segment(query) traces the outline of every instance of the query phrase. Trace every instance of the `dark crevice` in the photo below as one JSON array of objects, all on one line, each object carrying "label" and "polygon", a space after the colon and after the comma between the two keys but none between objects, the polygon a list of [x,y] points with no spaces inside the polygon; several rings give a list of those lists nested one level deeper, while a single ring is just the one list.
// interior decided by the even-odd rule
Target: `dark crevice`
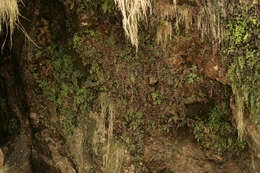
[{"label": "dark crevice", "polygon": [[18,118],[15,114],[10,107],[8,103],[8,97],[7,88],[6,79],[0,77],[0,137],[1,141],[0,142],[0,146],[2,146],[6,144],[13,136],[18,135],[20,127],[20,122]]}]

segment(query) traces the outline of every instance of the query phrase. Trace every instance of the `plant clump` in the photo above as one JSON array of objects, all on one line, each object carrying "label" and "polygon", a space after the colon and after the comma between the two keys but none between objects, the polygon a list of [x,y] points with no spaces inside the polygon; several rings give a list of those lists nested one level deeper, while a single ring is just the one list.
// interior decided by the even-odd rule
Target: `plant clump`
[{"label": "plant clump", "polygon": [[146,18],[146,13],[148,9],[151,9],[151,4],[150,0],[114,0],[116,4],[120,10],[122,14],[123,18],[123,27],[126,35],[130,40],[133,45],[138,49],[138,21]]},{"label": "plant clump", "polygon": [[235,155],[246,149],[247,145],[245,141],[241,141],[237,139],[237,133],[236,129],[232,126],[230,122],[224,120],[223,116],[223,112],[219,106],[216,106],[210,111],[208,116],[206,119],[202,120],[203,119],[197,120],[194,124],[193,133],[195,138],[205,149],[210,150],[217,154],[221,156],[229,154],[229,156]]},{"label": "plant clump", "polygon": [[147,12],[150,8],[150,13],[153,13],[149,17],[149,23],[157,28],[157,39],[158,43],[166,44],[168,37],[171,38],[174,30],[180,32],[184,31],[188,31],[195,28],[201,33],[202,38],[210,38],[212,43],[216,45],[220,44],[223,39],[223,35],[225,31],[225,22],[229,13],[232,13],[236,2],[232,1],[216,0],[197,0],[185,1],[177,0],[169,1],[159,0],[150,2],[150,0],[115,0],[115,2],[122,14],[123,27],[126,35],[130,40],[133,45],[138,49],[138,23],[143,19],[147,19]]},{"label": "plant clump", "polygon": [[92,89],[88,84],[92,79],[93,75],[87,77],[82,73],[75,67],[75,60],[67,53],[60,47],[53,45],[42,51],[37,54],[40,58],[41,57],[47,56],[45,62],[41,62],[42,66],[39,68],[43,71],[34,71],[33,73],[35,78],[38,85],[42,91],[42,95],[55,106],[55,109],[58,115],[62,125],[66,131],[72,133],[73,131],[73,127],[77,126],[77,122],[83,118],[88,115],[92,103],[95,98],[95,93]]},{"label": "plant clump", "polygon": [[252,124],[259,130],[260,118],[260,100],[259,87],[260,85],[259,80],[260,76],[259,71],[260,68],[259,63],[260,52],[259,47],[260,32],[259,13],[259,2],[254,1],[250,3],[247,1],[237,4],[235,9],[234,14],[231,16],[227,26],[227,31],[225,43],[225,47],[223,50],[225,59],[229,69],[228,75],[232,83],[232,88],[234,96],[234,100],[235,108],[233,112],[235,118],[237,123],[237,126],[240,138],[244,136],[247,123]]},{"label": "plant clump", "polygon": [[[152,20],[154,24],[161,28],[160,21],[165,21],[170,22],[173,26],[172,28],[178,31],[188,31],[195,28],[201,33],[202,38],[211,38],[213,44],[219,43],[222,41],[225,28],[224,26],[228,11],[233,11],[234,3],[235,2],[231,2],[222,0],[219,1],[213,0],[208,1],[204,0],[197,0],[187,1],[173,0],[173,2],[169,1],[160,1],[160,0],[156,2],[153,9],[154,15]],[[168,28],[165,33],[169,33]],[[168,34],[169,36],[172,34]]]},{"label": "plant clump", "polygon": [[[18,4],[17,0],[1,0],[0,5],[0,33],[3,32],[3,28],[6,27],[7,32],[9,29],[10,33],[10,39],[12,42],[12,37],[14,30],[14,29],[17,24],[19,20],[18,18],[19,14]],[[3,42],[2,49],[3,49],[4,44]]]}]

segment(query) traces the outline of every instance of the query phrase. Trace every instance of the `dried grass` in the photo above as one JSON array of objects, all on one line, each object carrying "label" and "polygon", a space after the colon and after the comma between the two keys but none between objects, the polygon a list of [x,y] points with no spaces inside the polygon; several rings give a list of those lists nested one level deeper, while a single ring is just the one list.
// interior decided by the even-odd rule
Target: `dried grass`
[{"label": "dried grass", "polygon": [[4,163],[4,155],[1,149],[0,150],[0,169],[3,167]]},{"label": "dried grass", "polygon": [[169,21],[166,21],[162,22],[159,26],[158,24],[157,31],[157,43],[164,45],[166,44],[168,40],[172,37],[172,27],[171,23],[167,22]]},{"label": "dried grass", "polygon": [[[12,37],[15,27],[19,21],[18,16],[20,15],[19,12],[17,0],[1,0],[0,5],[0,34],[3,30],[3,27],[6,27],[6,30],[10,32],[10,38],[12,44]],[[2,46],[2,50],[5,43],[5,41]]]},{"label": "dried grass", "polygon": [[[202,39],[206,36],[211,37],[212,42],[216,43],[216,42],[220,43],[223,39],[224,27],[223,21],[227,16],[228,13],[232,13],[235,1],[218,0],[192,0],[185,3],[181,0],[158,0],[153,7],[153,11],[152,20],[158,22],[152,22],[157,25],[158,25],[159,33],[162,33],[162,26],[157,24],[162,21],[166,21],[170,23],[173,21],[175,21],[174,25],[177,30],[182,26],[184,26],[186,31],[196,27],[201,33]],[[126,36],[130,39],[131,43],[138,49],[138,23],[139,21],[147,18],[147,12],[149,8],[152,12],[152,6],[150,0],[114,0],[121,12],[123,17],[123,27],[125,31]],[[165,34],[157,34],[157,39],[160,43],[164,43],[166,37],[173,35],[169,31],[170,27],[165,27]],[[168,36],[164,35],[168,34]]]},{"label": "dried grass", "polygon": [[25,36],[28,40],[32,42],[35,46],[39,48],[39,47],[31,38],[25,30],[24,27],[20,24],[19,19],[20,14],[19,11],[18,2],[21,2],[22,4],[22,0],[0,0],[0,33],[3,32],[4,28],[6,28],[6,33],[7,31],[6,37],[1,47],[1,51],[4,48],[8,34],[9,34],[10,42],[12,48],[12,38],[14,31],[15,28],[17,27]]},{"label": "dried grass", "polygon": [[0,169],[0,173],[6,173],[10,172],[8,167],[4,167]]},{"label": "dried grass", "polygon": [[[113,102],[106,93],[101,93],[99,99],[101,110],[100,114],[91,112],[90,117],[94,119],[96,122],[96,129],[94,133],[92,141],[93,147],[93,151],[94,151],[96,155],[101,155],[103,156],[102,161],[103,164],[101,168],[104,172],[109,173],[120,173],[126,156],[125,157],[126,148],[124,145],[114,139],[113,133],[114,127],[114,122],[116,113],[115,106]],[[108,123],[108,127],[105,126],[106,122]]]},{"label": "dried grass", "polygon": [[133,44],[136,48],[137,51],[138,49],[138,21],[143,20],[141,19],[146,19],[146,14],[149,8],[150,10],[151,8],[151,4],[150,0],[114,0],[116,5],[117,5],[121,12],[123,17],[123,27],[126,35],[130,40],[132,45]]},{"label": "dried grass", "polygon": [[[162,20],[175,21],[174,25],[175,25],[176,30],[180,30],[180,26],[184,26],[185,30],[188,31],[193,28],[197,28],[200,31],[202,39],[206,36],[211,37],[212,42],[216,42],[220,43],[223,39],[224,27],[223,21],[227,16],[228,11],[232,12],[234,6],[234,2],[232,3],[228,1],[222,0],[195,0],[191,1],[194,5],[186,3],[180,3],[183,1],[177,0],[173,0],[172,3],[159,0],[157,4],[155,5],[153,10],[154,14],[158,21]],[[168,34],[169,32],[167,29],[166,31]]]},{"label": "dried grass", "polygon": [[242,141],[245,131],[245,127],[244,112],[244,104],[243,99],[240,95],[239,97],[239,94],[236,94],[236,98],[237,112],[235,116],[236,124],[237,122],[237,128],[240,141],[241,139]]}]

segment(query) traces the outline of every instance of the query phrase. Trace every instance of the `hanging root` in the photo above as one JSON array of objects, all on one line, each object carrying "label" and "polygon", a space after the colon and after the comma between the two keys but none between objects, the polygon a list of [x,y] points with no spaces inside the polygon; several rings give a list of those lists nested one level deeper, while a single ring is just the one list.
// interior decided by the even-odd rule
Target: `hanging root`
[{"label": "hanging root", "polygon": [[9,35],[11,46],[12,48],[12,38],[14,31],[14,30],[16,27],[24,34],[26,38],[30,41],[37,47],[39,47],[30,37],[26,31],[25,31],[24,27],[20,24],[19,20],[20,12],[19,14],[18,1],[21,2],[23,2],[20,0],[1,0],[0,3],[0,33],[2,33],[5,27],[7,34],[6,32],[6,37],[3,43],[2,42],[1,50],[3,51],[8,34],[10,34]]},{"label": "hanging root", "polygon": [[[3,28],[6,27],[6,31],[11,33],[9,35],[12,44],[12,37],[14,30],[15,27],[19,21],[18,16],[20,15],[19,13],[17,0],[1,0],[0,5],[0,33],[3,32]],[[3,48],[5,44],[6,40],[6,38],[4,42],[1,47],[3,51]],[[7,33],[6,36],[8,35]]]},{"label": "hanging root", "polygon": [[130,40],[132,45],[133,44],[136,48],[137,51],[138,47],[138,21],[142,19],[146,19],[146,13],[148,9],[151,9],[151,4],[150,0],[114,0],[116,5],[117,5],[121,12],[123,17],[123,27],[126,35]]}]

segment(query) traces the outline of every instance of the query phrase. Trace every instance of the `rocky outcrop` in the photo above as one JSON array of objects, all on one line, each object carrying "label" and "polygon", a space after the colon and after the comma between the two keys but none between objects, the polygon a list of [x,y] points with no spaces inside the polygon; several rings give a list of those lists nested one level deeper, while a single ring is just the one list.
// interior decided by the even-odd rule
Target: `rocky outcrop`
[{"label": "rocky outcrop", "polygon": [[202,150],[198,145],[194,143],[192,137],[187,135],[187,133],[179,132],[176,136],[167,138],[159,136],[154,136],[147,139],[146,141],[144,159],[145,157],[145,162],[150,169],[151,170],[155,170],[155,172],[167,172],[171,173],[175,172],[179,173],[183,172],[200,173],[210,172],[215,173],[219,173],[228,172],[232,169],[232,172],[240,173],[251,172],[247,169],[250,162],[246,161],[241,164],[237,164],[235,160],[224,160],[216,155],[207,153]]},{"label": "rocky outcrop", "polygon": [[8,173],[10,172],[15,173],[30,173],[32,172],[31,165],[31,138],[26,131],[22,130],[22,132],[16,137],[12,140],[8,142],[8,144],[4,149],[5,154],[6,152],[5,163],[5,168],[7,172]]},{"label": "rocky outcrop", "polygon": [[[130,132],[130,137],[121,135],[115,136],[115,121],[123,121],[125,115],[117,115],[115,108],[116,103],[109,97],[111,91],[100,92],[92,110],[88,110],[88,114],[78,118],[74,123],[69,124],[70,132],[66,131],[63,126],[59,111],[52,102],[41,96],[41,91],[37,91],[33,75],[30,70],[39,66],[44,67],[47,71],[35,70],[40,73],[51,73],[51,64],[41,64],[33,65],[36,54],[31,43],[26,43],[19,37],[15,52],[9,53],[15,61],[10,57],[10,69],[4,68],[0,71],[8,81],[7,83],[8,103],[15,116],[14,130],[16,133],[4,144],[3,151],[5,155],[5,160],[0,149],[0,173],[4,161],[5,165],[10,173],[82,173],[88,172],[103,173],[145,173],[154,172],[159,173],[186,172],[203,173],[208,172],[212,173],[231,172],[241,173],[249,172],[249,158],[240,159],[238,164],[235,159],[225,159],[204,150],[198,145],[189,132],[184,129],[178,131],[172,136],[165,135],[161,132],[155,133],[151,136],[145,135],[131,137],[131,131],[125,127],[118,127]],[[25,1],[29,7],[35,8],[34,15],[31,25],[38,27],[35,32],[32,28],[32,34],[44,48],[61,37],[64,42],[66,36],[63,27],[65,28],[66,16],[74,29],[78,23],[74,15],[69,9],[74,5],[60,0],[36,0],[34,1]],[[225,85],[230,83],[225,77],[225,70],[221,68],[222,65],[216,57],[209,59],[203,57],[197,58],[199,47],[187,47],[194,44],[191,39],[189,42],[183,42],[184,47],[178,49],[191,51],[187,53],[180,54],[166,60],[171,70],[180,68],[185,71],[186,66],[196,65],[196,76],[202,73],[208,78],[215,79]],[[197,111],[191,106],[195,103],[203,103],[207,101],[203,93],[202,99],[192,97],[193,92],[197,92],[198,87],[192,87],[190,83],[181,86],[180,92],[186,92],[182,95],[187,96],[185,103],[193,111],[187,112],[196,115],[206,104],[196,106]],[[252,136],[254,148],[260,147],[259,138],[257,131],[247,126],[248,133]],[[138,154],[131,152],[131,147],[135,148],[137,144],[130,144],[130,138],[133,137],[137,137],[142,146]],[[156,88],[160,80],[148,75],[149,85]],[[259,154],[255,154],[253,158],[255,170],[259,170]],[[154,118],[156,114],[152,115],[147,113],[145,121]],[[153,132],[144,121],[141,127]],[[130,81],[130,87],[135,87],[133,81],[137,80],[133,77]],[[144,74],[136,71],[136,77]],[[178,118],[169,123],[178,123]],[[70,103],[68,96],[64,102]],[[175,83],[169,80],[169,86]],[[84,47],[90,43],[85,41]],[[134,96],[129,91],[129,97]],[[141,94],[137,97],[147,97]],[[152,100],[160,98],[155,96]],[[193,73],[187,71],[187,75]],[[253,153],[259,153],[258,149]],[[103,56],[104,51],[99,54]],[[213,99],[215,93],[211,94]],[[147,89],[142,85],[143,90]],[[212,87],[205,87],[206,90]],[[95,35],[94,31],[91,37]],[[94,52],[98,52],[95,48]]]}]

